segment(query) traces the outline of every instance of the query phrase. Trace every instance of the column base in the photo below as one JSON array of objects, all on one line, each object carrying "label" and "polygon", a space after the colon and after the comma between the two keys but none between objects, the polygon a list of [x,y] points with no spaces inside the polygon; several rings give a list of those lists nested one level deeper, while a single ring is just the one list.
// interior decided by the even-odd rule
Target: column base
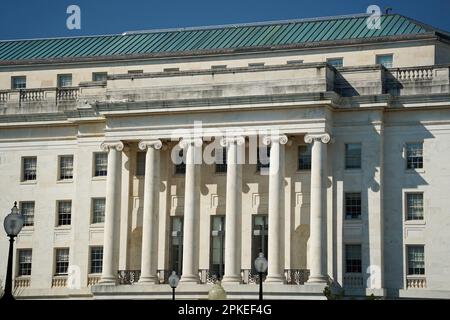
[{"label": "column base", "polygon": [[284,276],[280,275],[268,275],[265,280],[264,283],[272,284],[282,284],[286,282],[286,278]]},{"label": "column base", "polygon": [[143,277],[141,276],[138,282],[138,284],[146,284],[144,285],[151,284],[158,284],[159,282],[159,280],[157,276],[156,275],[154,276],[147,276]]},{"label": "column base", "polygon": [[220,281],[223,283],[229,283],[238,284],[242,283],[242,277],[237,275],[229,275],[231,276],[224,275],[223,279]]},{"label": "column base", "polygon": [[101,278],[98,283],[98,284],[103,285],[115,285],[117,284],[117,280],[116,277],[101,277]]},{"label": "column base", "polygon": [[180,283],[192,283],[197,284],[201,281],[199,281],[199,276],[197,275],[184,275],[184,274],[181,276]]},{"label": "column base", "polygon": [[320,275],[316,275],[318,276],[310,276],[307,282],[308,283],[325,283],[325,285],[328,281],[328,277],[326,276]]}]

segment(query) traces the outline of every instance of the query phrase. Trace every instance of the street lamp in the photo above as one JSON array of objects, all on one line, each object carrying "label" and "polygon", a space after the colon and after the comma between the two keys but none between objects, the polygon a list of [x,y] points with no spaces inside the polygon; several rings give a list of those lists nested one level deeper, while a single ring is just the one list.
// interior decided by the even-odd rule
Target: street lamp
[{"label": "street lamp", "polygon": [[259,288],[259,300],[263,300],[263,273],[267,271],[268,266],[268,262],[266,258],[264,256],[263,252],[260,252],[258,257],[255,259],[254,264],[255,268],[259,275],[259,281],[260,279]]},{"label": "street lamp", "polygon": [[22,215],[20,215],[17,206],[17,202],[14,202],[14,206],[11,210],[11,213],[6,216],[4,220],[4,228],[10,240],[7,268],[7,273],[6,277],[5,290],[2,300],[8,301],[9,300],[14,300],[12,293],[12,275],[13,253],[13,247],[14,239],[20,232],[22,228],[24,223],[24,219]]},{"label": "street lamp", "polygon": [[175,290],[178,285],[179,281],[179,277],[177,275],[175,271],[172,271],[172,273],[169,277],[168,280],[170,287],[171,285],[172,291],[172,300],[175,300]]}]

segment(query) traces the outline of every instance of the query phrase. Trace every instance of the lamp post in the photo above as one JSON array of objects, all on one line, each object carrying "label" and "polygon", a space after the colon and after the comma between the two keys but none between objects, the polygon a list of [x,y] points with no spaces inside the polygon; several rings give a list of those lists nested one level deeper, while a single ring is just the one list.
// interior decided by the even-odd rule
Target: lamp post
[{"label": "lamp post", "polygon": [[11,213],[6,216],[4,220],[4,228],[7,234],[10,239],[7,268],[7,272],[5,286],[5,291],[2,300],[7,301],[15,300],[12,294],[12,275],[13,253],[13,249],[14,239],[20,232],[23,226],[24,222],[23,216],[19,214],[19,211],[17,207],[17,202],[14,202],[14,206],[11,210]]},{"label": "lamp post", "polygon": [[259,288],[259,300],[263,300],[263,273],[267,271],[268,266],[268,262],[266,258],[264,256],[263,252],[260,252],[258,257],[256,258],[254,262],[255,268],[259,275],[259,281],[260,279]]},{"label": "lamp post", "polygon": [[172,300],[175,300],[175,290],[178,285],[179,281],[179,278],[175,271],[172,271],[172,273],[169,277],[168,280],[170,287],[171,285],[172,291]]}]

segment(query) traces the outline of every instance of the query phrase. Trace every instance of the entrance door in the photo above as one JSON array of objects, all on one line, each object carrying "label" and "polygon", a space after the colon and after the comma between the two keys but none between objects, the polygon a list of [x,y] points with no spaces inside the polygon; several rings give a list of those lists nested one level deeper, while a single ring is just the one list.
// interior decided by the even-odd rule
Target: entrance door
[{"label": "entrance door", "polygon": [[210,251],[210,275],[214,276],[218,279],[222,279],[224,272],[224,261],[225,227],[225,216],[211,216],[211,228]]},{"label": "entrance door", "polygon": [[171,230],[170,239],[171,243],[170,248],[170,265],[171,271],[175,271],[179,277],[182,273],[182,267],[183,245],[183,217],[171,217]]},{"label": "entrance door", "polygon": [[252,238],[252,259],[251,264],[253,273],[257,273],[254,266],[254,260],[258,257],[260,252],[263,252],[267,260],[268,254],[268,215],[253,215]]}]

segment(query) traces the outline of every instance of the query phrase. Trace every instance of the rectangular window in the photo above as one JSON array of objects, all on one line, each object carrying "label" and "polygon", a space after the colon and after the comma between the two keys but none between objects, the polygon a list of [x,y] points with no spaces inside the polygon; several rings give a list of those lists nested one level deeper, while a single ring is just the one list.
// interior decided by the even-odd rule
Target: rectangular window
[{"label": "rectangular window", "polygon": [[[179,164],[175,164],[175,174],[185,174],[186,170],[186,165],[184,161]],[[180,157],[184,159],[184,151],[185,150],[181,149],[179,155]]]},{"label": "rectangular window", "polygon": [[227,152],[226,148],[216,148],[215,151],[217,153],[215,159],[216,157],[215,172],[218,173],[226,173],[227,171]]},{"label": "rectangular window", "polygon": [[69,225],[71,224],[71,209],[72,203],[69,199],[68,201],[64,200],[65,201],[58,201],[57,203],[58,217],[58,226]]},{"label": "rectangular window", "polygon": [[60,156],[59,159],[59,180],[68,180],[73,179],[73,155],[67,155],[65,156]]},{"label": "rectangular window", "polygon": [[377,55],[376,58],[376,64],[378,64],[382,65],[387,68],[392,68],[393,66],[393,55],[391,54],[387,54],[385,55]]},{"label": "rectangular window", "polygon": [[15,90],[20,89],[25,89],[26,87],[26,77],[24,76],[14,76],[12,77],[11,78],[11,89]]},{"label": "rectangular window", "polygon": [[345,144],[345,168],[348,169],[360,169],[361,167],[361,154],[362,148],[361,143],[347,143],[349,144]]},{"label": "rectangular window", "polygon": [[362,271],[361,249],[361,245],[357,245],[351,244],[353,245],[345,245],[345,249],[346,273],[361,273]]},{"label": "rectangular window", "polygon": [[102,273],[103,252],[103,247],[91,247],[90,250],[90,272],[91,274],[95,274]]},{"label": "rectangular window", "polygon": [[130,70],[129,69],[128,74],[142,74],[143,72],[143,70]]},{"label": "rectangular window", "polygon": [[406,196],[407,216],[407,220],[423,220],[423,210],[424,212],[423,203],[423,194],[421,193],[407,193]]},{"label": "rectangular window", "polygon": [[34,224],[35,201],[27,201],[25,202],[20,202],[20,212],[24,219],[24,226],[33,226]]},{"label": "rectangular window", "polygon": [[102,176],[106,176],[107,174],[107,160],[108,154],[105,152],[97,152],[99,153],[94,153],[94,175],[95,177]]},{"label": "rectangular window", "polygon": [[164,67],[163,72],[176,72],[180,71],[180,69],[176,67],[172,67],[174,68],[165,68]]},{"label": "rectangular window", "polygon": [[72,74],[61,74],[57,76],[57,83],[59,88],[67,87],[71,87],[72,85]]},{"label": "rectangular window", "polygon": [[257,172],[260,172],[262,167],[263,168],[268,169],[270,166],[270,148],[268,145],[267,147],[259,148],[257,148]]},{"label": "rectangular window", "polygon": [[18,268],[18,276],[29,276],[31,275],[32,261],[32,250],[30,249],[21,249],[19,250],[18,251],[18,261],[19,259]]},{"label": "rectangular window", "polygon": [[37,157],[23,157],[22,163],[23,163],[22,181],[32,181],[36,180],[37,174]]},{"label": "rectangular window", "polygon": [[211,216],[211,228],[210,263],[210,275],[214,276],[218,279],[222,279],[224,272],[224,257],[225,235],[225,216]]},{"label": "rectangular window", "polygon": [[68,271],[69,261],[69,249],[67,248],[62,248],[60,249],[56,249],[55,256],[55,275],[67,275]]},{"label": "rectangular window", "polygon": [[311,152],[312,144],[307,144],[309,145],[300,145],[298,149],[298,170],[310,170],[311,168]]},{"label": "rectangular window", "polygon": [[407,143],[406,146],[407,169],[422,169],[423,167],[423,143]]},{"label": "rectangular window", "polygon": [[107,72],[96,72],[92,73],[92,81],[99,82],[107,81]]},{"label": "rectangular window", "polygon": [[146,156],[146,152],[137,152],[136,161],[136,176],[145,176],[145,168]]},{"label": "rectangular window", "polygon": [[175,271],[179,277],[182,273],[183,251],[183,217],[177,217],[173,216],[175,217],[171,217],[171,223],[170,246],[170,264],[171,270]]},{"label": "rectangular window", "polygon": [[227,65],[212,65],[211,68],[213,70],[222,70],[227,68]]},{"label": "rectangular window", "polygon": [[104,223],[105,217],[105,198],[94,198],[92,201],[92,222],[93,224],[98,223]]},{"label": "rectangular window", "polygon": [[361,217],[361,193],[345,193],[345,217],[347,220],[356,219],[360,219]]},{"label": "rectangular window", "polygon": [[304,61],[302,60],[289,60],[288,59],[287,64],[303,64]]},{"label": "rectangular window", "polygon": [[407,259],[408,275],[424,275],[425,273],[425,267],[424,246],[422,245],[410,245],[408,246],[407,247]]},{"label": "rectangular window", "polygon": [[[268,215],[263,215],[257,214],[259,215],[253,215],[252,232],[252,257],[251,261],[255,261],[261,251],[267,259],[268,255]],[[255,266],[253,262],[252,265],[252,272],[256,272]]]},{"label": "rectangular window", "polygon": [[329,58],[328,60],[327,58],[327,63],[332,66],[336,68],[339,67],[343,67],[343,58]]},{"label": "rectangular window", "polygon": [[258,62],[256,63],[250,63],[249,62],[248,67],[252,68],[253,67],[262,67],[266,64],[263,62]]}]

